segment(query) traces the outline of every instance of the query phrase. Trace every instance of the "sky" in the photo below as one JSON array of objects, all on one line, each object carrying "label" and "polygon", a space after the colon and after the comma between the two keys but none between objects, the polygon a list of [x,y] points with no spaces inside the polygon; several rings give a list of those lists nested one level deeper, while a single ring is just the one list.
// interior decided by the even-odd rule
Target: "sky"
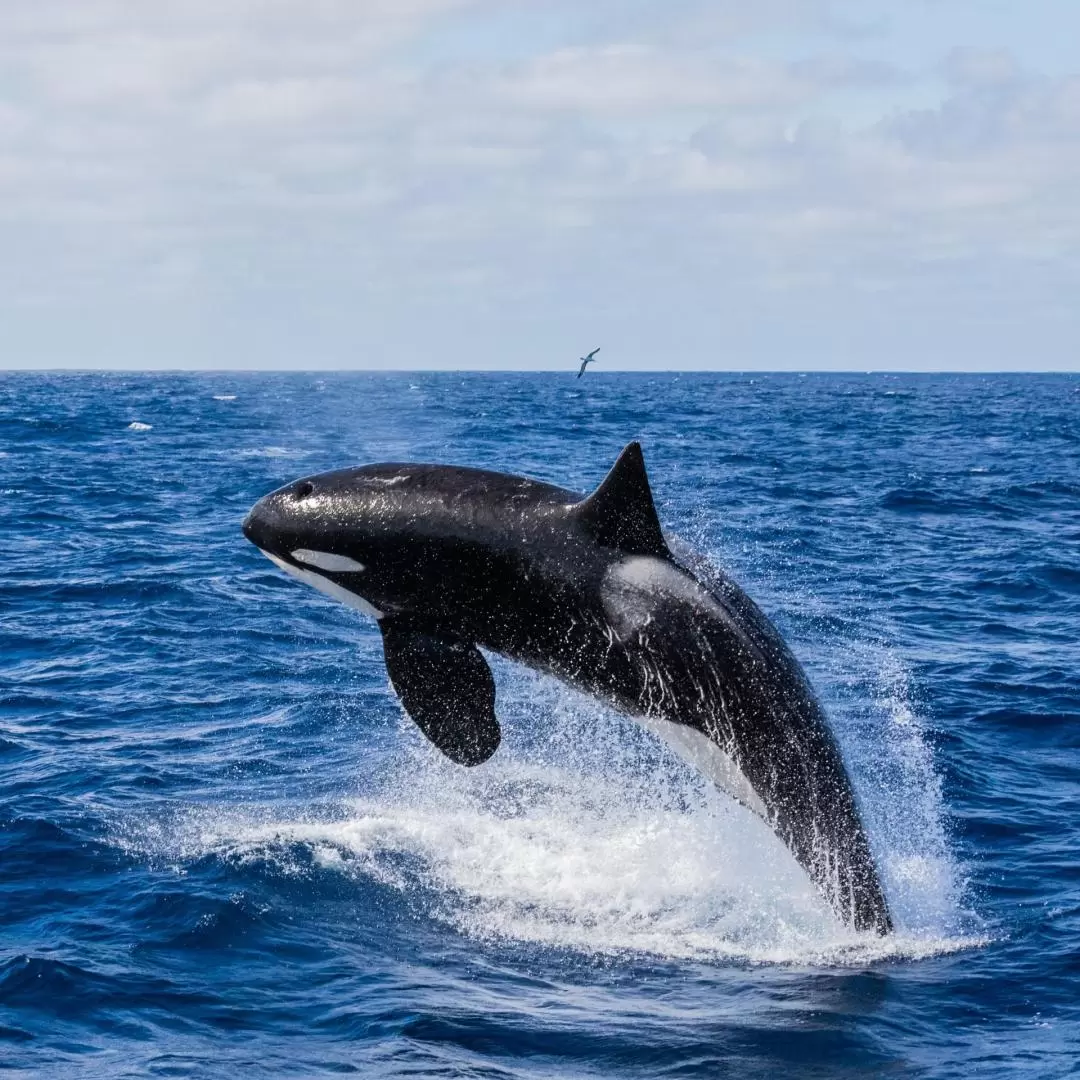
[{"label": "sky", "polygon": [[1072,0],[292,0],[39,0],[0,4],[0,368],[562,369],[598,345],[604,369],[1080,370],[1080,3]]}]

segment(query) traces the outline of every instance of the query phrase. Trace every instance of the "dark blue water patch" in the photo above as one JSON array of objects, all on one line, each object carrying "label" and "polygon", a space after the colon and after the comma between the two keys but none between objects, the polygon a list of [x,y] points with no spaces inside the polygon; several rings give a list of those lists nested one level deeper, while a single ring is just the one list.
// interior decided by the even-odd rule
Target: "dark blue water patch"
[{"label": "dark blue water patch", "polygon": [[975,515],[982,518],[995,516],[1013,518],[1021,516],[1021,511],[1013,508],[1005,502],[986,497],[976,497],[953,494],[930,488],[914,486],[890,490],[881,499],[882,508],[893,512],[950,515]]},{"label": "dark blue water patch", "polygon": [[[1067,1076],[1080,1058],[1080,642],[1080,446],[1074,378],[1005,376],[589,375],[413,374],[0,375],[1,527],[0,606],[0,1071],[49,1076],[371,1076],[600,1077]],[[585,493],[632,437],[641,437],[663,522],[733,573],[782,629],[822,695],[853,775],[901,932],[892,950],[851,941],[799,908],[799,879],[770,864],[762,832],[684,770],[646,733],[544,680],[496,663],[505,744],[489,767],[449,770],[403,719],[388,689],[377,629],[284,577],[241,538],[238,522],[256,497],[300,475],[368,460],[444,461],[526,473]]]},{"label": "dark blue water patch", "polygon": [[973,718],[979,723],[997,725],[1008,731],[1022,730],[1024,735],[1030,736],[1038,733],[1041,728],[1053,736],[1059,734],[1067,736],[1080,731],[1080,713],[1068,714],[1025,712],[1013,709],[996,709]]},{"label": "dark blue water patch", "polygon": [[1064,593],[1080,594],[1080,565],[1057,563],[1037,566],[1033,569],[1034,576],[1040,581],[1059,592]]}]

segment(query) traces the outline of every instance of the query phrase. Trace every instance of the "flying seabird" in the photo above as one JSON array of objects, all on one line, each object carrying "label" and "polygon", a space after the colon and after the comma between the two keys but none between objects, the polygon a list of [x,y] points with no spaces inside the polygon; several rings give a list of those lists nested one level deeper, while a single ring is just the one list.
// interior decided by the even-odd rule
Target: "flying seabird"
[{"label": "flying seabird", "polygon": [[599,346],[583,357],[580,357],[581,363],[577,377],[580,378],[585,372],[587,365],[591,362],[595,360],[596,354],[599,350]]}]

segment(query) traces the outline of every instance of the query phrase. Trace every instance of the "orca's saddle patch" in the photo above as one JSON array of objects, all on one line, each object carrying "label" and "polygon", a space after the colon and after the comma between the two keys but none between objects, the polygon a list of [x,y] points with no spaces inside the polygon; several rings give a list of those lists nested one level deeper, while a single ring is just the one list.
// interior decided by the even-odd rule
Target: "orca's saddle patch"
[{"label": "orca's saddle patch", "polygon": [[494,708],[495,686],[490,667],[474,644],[429,635],[385,620],[381,625],[386,666],[392,685],[406,711],[431,742],[454,762],[468,766],[478,765],[488,760],[499,746],[501,735]]}]

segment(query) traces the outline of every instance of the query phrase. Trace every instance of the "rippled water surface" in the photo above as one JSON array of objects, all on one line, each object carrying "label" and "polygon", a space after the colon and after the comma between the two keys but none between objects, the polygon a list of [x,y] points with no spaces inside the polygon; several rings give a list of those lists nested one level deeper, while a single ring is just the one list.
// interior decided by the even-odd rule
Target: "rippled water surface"
[{"label": "rippled water surface", "polygon": [[[424,1076],[477,1077],[1068,1076],[1080,1057],[1080,378],[588,374],[573,375],[0,375],[0,1070],[54,1076]],[[375,624],[285,577],[242,538],[238,523],[258,496],[300,475],[379,459],[455,462],[526,474],[587,492],[632,437],[642,439],[663,524],[732,572],[781,627],[823,698],[850,768],[899,930],[885,941],[843,930],[766,826],[701,780],[634,724],[549,680],[495,659],[504,744],[490,763],[470,771],[439,759],[389,693]]]}]

